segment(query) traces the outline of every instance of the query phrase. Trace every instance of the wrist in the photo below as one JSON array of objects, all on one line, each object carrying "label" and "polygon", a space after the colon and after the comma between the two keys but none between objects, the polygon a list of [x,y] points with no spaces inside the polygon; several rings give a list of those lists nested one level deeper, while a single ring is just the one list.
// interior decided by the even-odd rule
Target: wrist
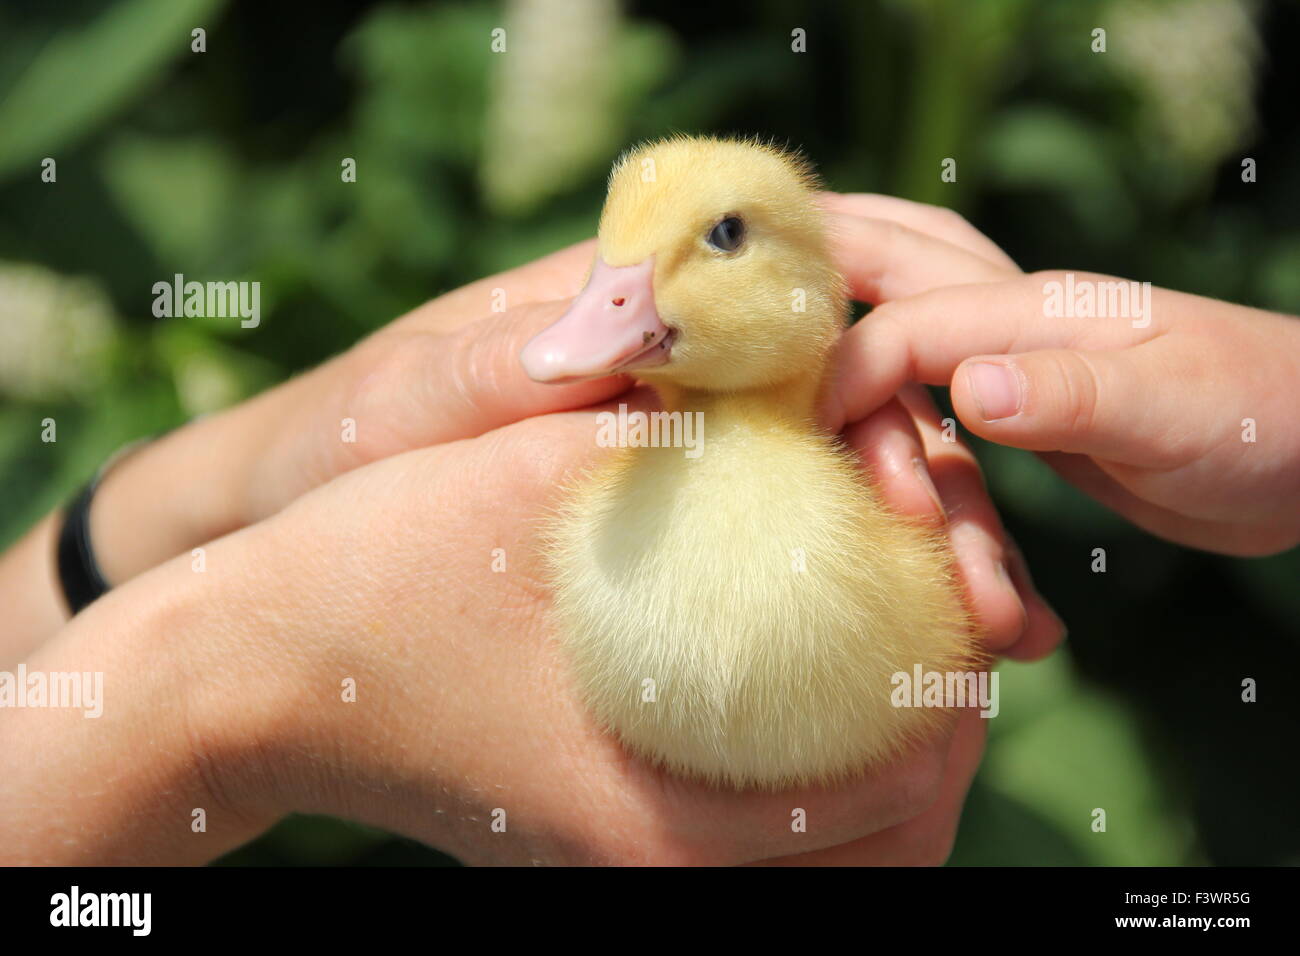
[{"label": "wrist", "polygon": [[[302,806],[303,790],[315,782],[317,767],[309,742],[315,738],[322,701],[329,688],[319,674],[318,644],[327,633],[328,621],[320,620],[308,583],[301,581],[311,562],[277,532],[273,523],[258,523],[206,546],[201,564],[183,556],[140,582],[153,590],[170,589],[173,594],[155,611],[152,630],[172,636],[186,675],[180,691],[186,716],[186,744],[214,802],[262,828]],[[150,579],[164,570],[173,577],[169,585]]]},{"label": "wrist", "polygon": [[116,587],[152,568],[249,523],[247,489],[262,430],[243,406],[206,418],[199,419],[140,447],[109,468],[101,478],[90,508],[91,539],[100,568],[109,584]]},{"label": "wrist", "polygon": [[319,407],[333,362],[223,412],[195,420],[131,454],[103,476],[91,508],[91,532],[100,566],[110,584],[116,586],[168,559],[268,517],[290,501],[333,476],[336,464],[320,451]]},{"label": "wrist", "polygon": [[53,692],[39,705],[34,697],[0,714],[0,848],[5,863],[197,863],[212,859],[256,835],[278,818],[272,791],[251,773],[281,725],[276,699],[267,695],[257,659],[247,659],[231,609],[237,605],[241,589],[234,581],[191,572],[188,563],[173,562],[96,601],[23,665],[28,685],[77,677],[81,697],[56,708]]},{"label": "wrist", "polygon": [[0,668],[11,668],[25,658],[49,636],[57,632],[66,622],[67,612],[55,564],[55,550],[62,516],[57,512],[45,518],[0,556],[0,606],[5,609],[5,627],[0,632]]}]

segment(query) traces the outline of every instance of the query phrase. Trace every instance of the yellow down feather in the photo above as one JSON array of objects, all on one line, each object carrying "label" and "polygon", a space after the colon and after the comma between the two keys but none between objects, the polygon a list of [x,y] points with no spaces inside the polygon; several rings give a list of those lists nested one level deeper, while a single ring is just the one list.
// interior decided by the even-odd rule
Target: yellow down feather
[{"label": "yellow down feather", "polygon": [[[659,393],[666,411],[703,412],[704,444],[698,459],[677,448],[620,448],[569,488],[546,533],[546,550],[554,588],[553,620],[589,706],[630,750],[674,772],[726,785],[770,788],[842,778],[881,763],[943,722],[945,710],[894,707],[892,676],[899,672],[969,670],[976,660],[971,622],[959,596],[945,540],[886,509],[855,456],[814,425],[814,409],[848,311],[844,283],[831,263],[813,177],[802,161],[763,143],[681,137],[636,148],[615,165],[599,230],[599,253],[613,267],[655,258],[654,293],[659,314],[677,334],[669,364],[637,373]],[[737,255],[721,255],[704,241],[713,225],[729,214],[744,219],[747,239]],[[806,311],[795,311],[800,289]]]}]

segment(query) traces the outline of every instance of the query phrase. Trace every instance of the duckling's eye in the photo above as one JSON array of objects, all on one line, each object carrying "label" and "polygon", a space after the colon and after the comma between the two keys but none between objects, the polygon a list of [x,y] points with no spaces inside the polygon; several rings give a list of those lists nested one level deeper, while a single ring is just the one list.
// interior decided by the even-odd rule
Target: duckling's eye
[{"label": "duckling's eye", "polygon": [[707,239],[708,243],[717,250],[725,252],[734,252],[740,247],[744,240],[745,234],[745,227],[743,222],[739,217],[731,216],[724,219],[714,226]]}]

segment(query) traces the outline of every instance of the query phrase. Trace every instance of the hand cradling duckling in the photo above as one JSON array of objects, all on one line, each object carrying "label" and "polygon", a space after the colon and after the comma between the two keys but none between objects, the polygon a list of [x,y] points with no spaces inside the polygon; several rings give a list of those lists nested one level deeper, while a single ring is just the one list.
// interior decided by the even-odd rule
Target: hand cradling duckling
[{"label": "hand cradling duckling", "polygon": [[544,537],[556,628],[589,708],[631,751],[678,774],[732,786],[770,788],[840,779],[881,764],[942,726],[945,709],[893,706],[893,674],[970,670],[979,659],[972,620],[963,605],[946,540],[887,509],[854,455],[816,425],[816,406],[828,382],[830,358],[849,314],[845,284],[831,263],[813,175],[799,158],[758,143],[681,137],[638,148],[618,161],[611,176],[590,280],[564,316],[529,342],[521,358],[536,381],[557,383],[629,372],[656,390],[665,411],[696,415],[708,424],[708,443],[695,458],[664,447],[620,447],[568,487]]}]

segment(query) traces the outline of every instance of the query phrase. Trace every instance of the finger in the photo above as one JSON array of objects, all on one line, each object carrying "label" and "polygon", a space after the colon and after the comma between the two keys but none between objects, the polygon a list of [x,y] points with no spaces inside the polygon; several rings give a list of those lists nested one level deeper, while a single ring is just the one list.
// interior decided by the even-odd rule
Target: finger
[{"label": "finger", "polygon": [[1009,573],[1026,609],[1027,619],[1024,631],[1018,640],[1002,651],[1003,655],[1011,659],[1021,661],[1032,661],[1041,659],[1052,653],[1067,637],[1066,624],[1037,590],[1022,552],[1012,537],[1007,533],[1004,538]]},{"label": "finger", "polygon": [[[1176,468],[1194,456],[1196,435],[1170,435],[1170,422],[1194,418],[1177,377],[1152,382],[1150,352],[1142,349],[1103,352],[1066,349],[1047,349],[1010,355],[979,356],[963,361],[954,374],[951,393],[955,412],[974,433],[1001,444],[1038,451],[1066,451],[1144,467]],[[1169,407],[1171,399],[1182,405],[1182,414]]]},{"label": "finger", "polygon": [[850,426],[845,433],[846,442],[856,450],[887,505],[900,513],[936,526],[944,524],[945,513],[937,490],[929,474],[920,437],[912,417],[899,402],[893,400],[866,419]]},{"label": "finger", "polygon": [[966,585],[970,609],[980,629],[984,645],[991,652],[1000,653],[1020,639],[1028,624],[1028,612],[1008,568],[1004,534],[995,510],[988,499],[977,465],[955,455],[946,455],[930,462],[931,473],[948,512],[949,535],[959,575]]},{"label": "finger", "polygon": [[819,199],[828,211],[870,219],[891,220],[918,232],[929,235],[963,249],[1011,272],[1020,272],[1019,267],[1000,247],[968,222],[964,217],[949,208],[925,204],[887,195],[862,193],[844,194],[826,192],[819,195]]},{"label": "finger", "polygon": [[624,392],[631,383],[625,375],[563,385],[542,385],[529,379],[518,357],[525,343],[562,314],[568,302],[548,302],[518,307],[443,335],[417,331],[375,339],[364,353],[359,354],[352,387],[343,390],[339,415],[355,421],[357,439],[342,450],[364,462],[409,449],[470,438],[528,417],[587,406]]},{"label": "finger", "polygon": [[534,303],[572,298],[581,290],[595,255],[595,239],[583,241],[519,267],[481,279],[446,293],[399,318],[388,327],[438,332],[451,332],[477,320],[499,314],[513,308]]},{"label": "finger", "polygon": [[[980,526],[988,529],[996,542],[994,548],[979,534],[962,542],[961,533],[953,544],[971,605],[982,625],[991,626],[984,639],[989,650],[1018,658],[1027,655],[1043,656],[1056,646],[1065,634],[1063,622],[1034,586],[1020,551],[1006,530],[985,487],[977,460],[957,434],[951,418],[946,428],[935,405],[923,386],[907,386],[899,395],[904,405],[914,417],[930,467],[948,474],[965,474],[945,485],[949,498],[940,493],[948,509],[970,517]],[[999,561],[1003,567],[990,574],[985,571],[974,579],[966,579],[966,567],[983,568],[985,558]],[[1009,578],[1023,612],[1020,634],[1015,633],[1016,609],[1005,590],[1005,581]],[[970,547],[971,539],[982,547],[970,555],[962,555],[957,546]],[[996,583],[994,590],[976,593],[976,581]]]},{"label": "finger", "polygon": [[[858,450],[888,504],[905,515],[920,517],[933,526],[942,526],[950,515],[954,522],[948,533],[967,600],[987,649],[999,652],[1021,640],[1029,613],[1010,574],[1001,523],[985,489],[975,458],[964,447],[939,441],[928,466],[919,427],[934,433],[934,423],[918,423],[897,399],[845,431],[849,443]],[[919,399],[913,395],[910,400],[919,405]],[[938,469],[938,476],[932,477],[932,469]]]},{"label": "finger", "polygon": [[[640,810],[647,819],[662,817],[660,825],[671,829],[676,843],[688,849],[690,859],[738,864],[835,846],[887,828],[914,817],[928,809],[937,799],[951,743],[954,720],[947,729],[903,754],[897,759],[854,779],[831,785],[815,785],[773,793],[754,790],[737,791],[715,788],[661,774],[657,790],[646,794],[648,805]],[[797,810],[807,822],[806,830],[796,831],[790,826]],[[628,786],[644,790],[644,782],[631,781]]]},{"label": "finger", "polygon": [[930,807],[910,820],[869,836],[821,850],[765,861],[759,865],[782,866],[869,866],[942,865],[951,853],[963,805],[983,754],[988,722],[973,708],[964,708],[960,713],[949,757],[936,799]]},{"label": "finger", "polygon": [[1120,514],[1139,527],[1159,537],[1187,546],[1225,554],[1244,556],[1267,555],[1290,546],[1294,541],[1285,527],[1277,525],[1275,538],[1256,526],[1193,518],[1137,497],[1095,462],[1085,456],[1060,453],[1043,453],[1039,456],[1057,473],[1091,497]]},{"label": "finger", "polygon": [[995,281],[1007,278],[1008,270],[953,244],[907,227],[895,221],[832,213],[826,220],[835,265],[844,276],[855,299],[874,304],[915,295],[941,286]]},{"label": "finger", "polygon": [[1037,273],[1004,281],[947,287],[882,305],[845,333],[839,348],[835,382],[823,414],[828,422],[858,420],[893,396],[906,381],[947,385],[961,362],[975,355],[1018,353],[1052,348],[1115,350],[1142,344],[1162,334],[1154,322],[1139,328],[1129,320],[1047,315],[1045,289],[1058,280],[1055,273]]}]

